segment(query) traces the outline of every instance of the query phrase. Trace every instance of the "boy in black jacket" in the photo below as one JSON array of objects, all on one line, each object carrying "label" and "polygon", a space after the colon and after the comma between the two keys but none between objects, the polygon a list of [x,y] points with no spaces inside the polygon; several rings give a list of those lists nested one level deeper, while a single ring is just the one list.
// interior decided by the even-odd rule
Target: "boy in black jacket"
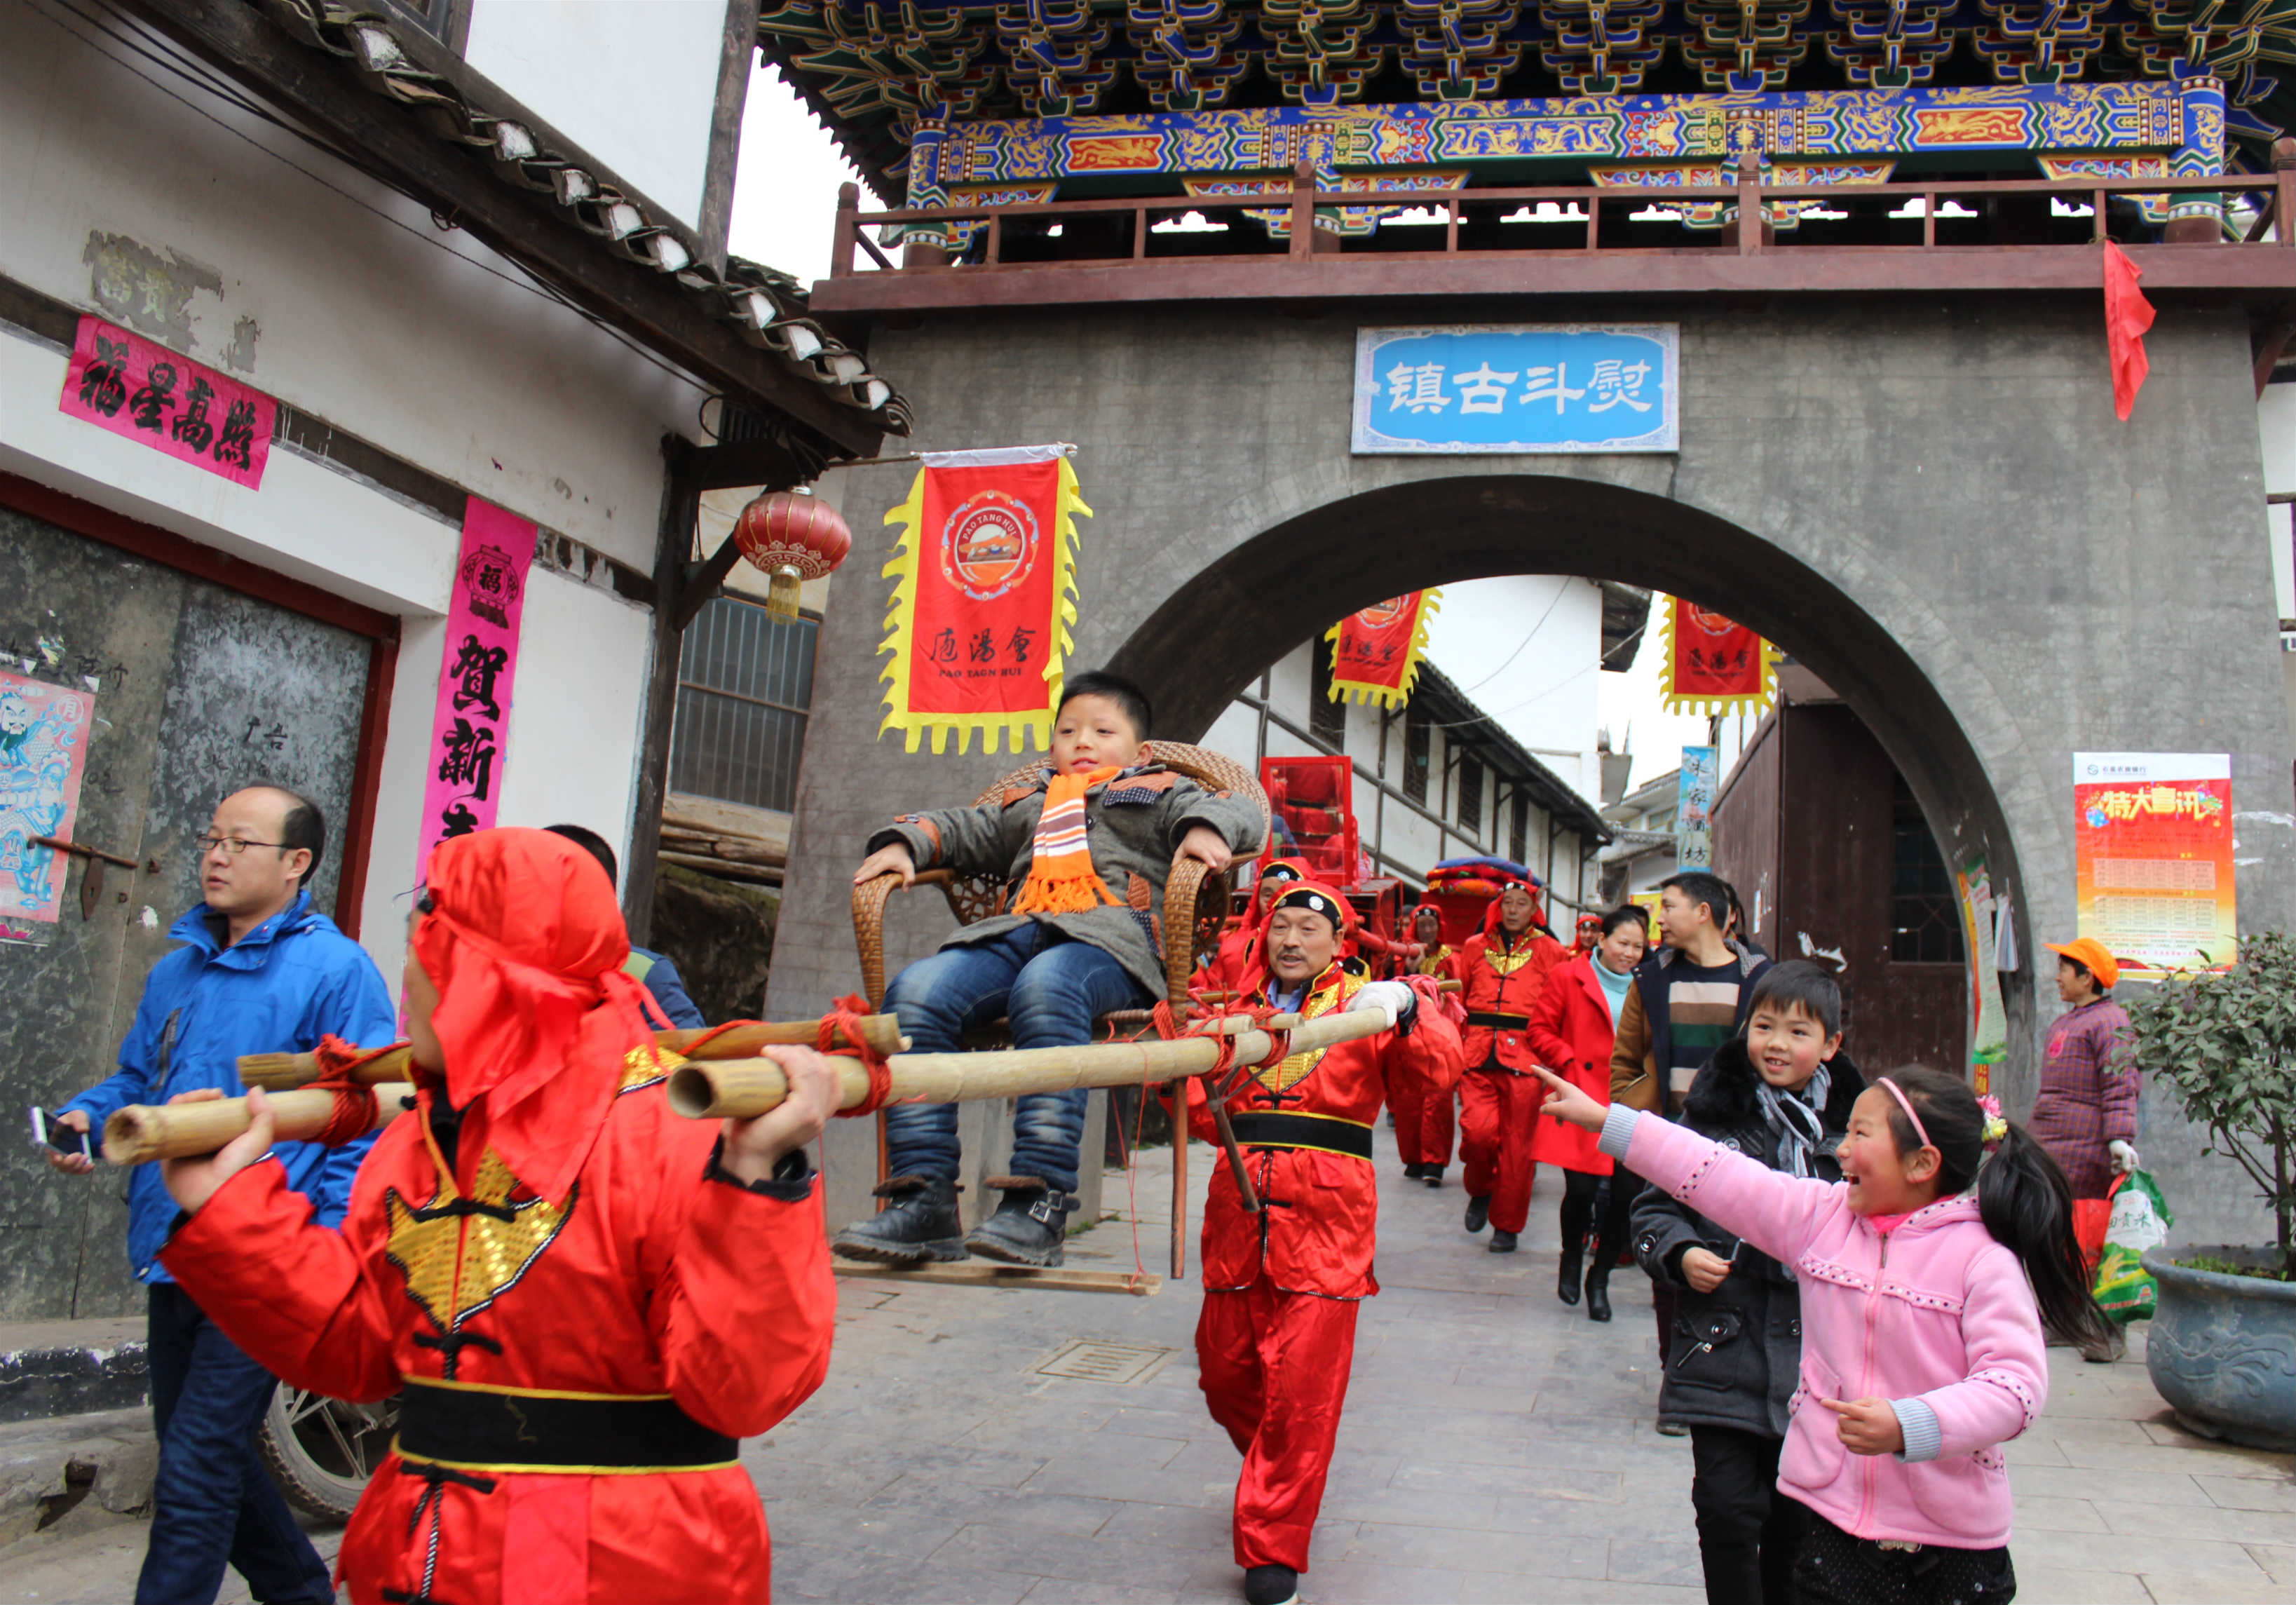
[{"label": "boy in black jacket", "polygon": [[[1659,1414],[1690,1425],[1694,1467],[1693,1498],[1709,1605],[1792,1605],[1792,1571],[1804,1526],[1800,1506],[1775,1494],[1780,1453],[1800,1373],[1799,1288],[1791,1272],[1657,1189],[1644,1190],[1633,1214],[1636,1255],[1646,1272],[1680,1289]],[[1726,1042],[1698,1073],[1684,1101],[1683,1124],[1780,1171],[1831,1181],[1841,1179],[1836,1152],[1865,1082],[1841,1047],[1841,993],[1834,978],[1815,964],[1795,960],[1767,969],[1755,986],[1745,1033]]]}]

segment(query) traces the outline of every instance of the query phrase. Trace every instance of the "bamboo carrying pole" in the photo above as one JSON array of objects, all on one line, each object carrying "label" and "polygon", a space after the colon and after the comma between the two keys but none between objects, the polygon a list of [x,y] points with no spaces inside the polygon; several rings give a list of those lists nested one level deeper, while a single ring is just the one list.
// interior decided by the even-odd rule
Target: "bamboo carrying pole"
[{"label": "bamboo carrying pole", "polygon": [[[701,1043],[696,1057],[711,1059],[751,1058],[762,1046],[773,1045],[815,1046],[818,1037],[818,1021],[738,1024]],[[319,1078],[323,1072],[315,1053],[242,1055],[236,1063],[243,1085],[275,1090],[299,1087]],[[356,1079],[369,1085],[407,1080],[412,1073],[408,1045],[402,1042],[357,1066]],[[897,1053],[905,1044],[892,1014],[862,1016],[862,1029],[870,1047],[881,1054]],[[657,1047],[683,1054],[693,1053],[694,1041],[709,1033],[703,1029],[673,1029],[653,1033]]]},{"label": "bamboo carrying pole", "polygon": [[[894,1054],[888,1058],[894,1100],[945,1103],[1083,1089],[1171,1082],[1212,1070],[1220,1053],[1218,1033],[1177,1039],[1000,1051]],[[777,1107],[787,1093],[782,1067],[768,1058],[689,1062],[670,1074],[666,1093],[673,1111],[690,1119],[750,1118]],[[1280,1030],[1291,1027],[1289,1052],[1311,1050],[1376,1034],[1390,1028],[1384,1010],[1367,1010],[1302,1019],[1281,1016],[1268,1023]],[[1233,1036],[1236,1065],[1265,1063],[1278,1044],[1244,1017],[1221,1022],[1222,1032]],[[857,1060],[839,1060],[840,1108],[864,1106],[869,1098],[868,1074]]]},{"label": "bamboo carrying pole", "polygon": [[[128,1106],[114,1113],[105,1123],[102,1151],[107,1162],[122,1167],[160,1158],[198,1156],[213,1152],[250,1129],[245,1098],[159,1106]],[[337,1095],[332,1091],[289,1090],[267,1094],[279,1140],[308,1140],[320,1133],[332,1119]],[[376,1084],[377,1116],[373,1129],[380,1130],[403,1113],[414,1091],[410,1083]]]}]

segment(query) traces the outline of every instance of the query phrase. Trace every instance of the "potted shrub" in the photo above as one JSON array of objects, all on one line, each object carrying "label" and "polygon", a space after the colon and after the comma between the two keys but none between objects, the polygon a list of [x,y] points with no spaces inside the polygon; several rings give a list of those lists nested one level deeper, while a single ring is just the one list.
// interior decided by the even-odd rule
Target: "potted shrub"
[{"label": "potted shrub", "polygon": [[2224,973],[2175,977],[2128,1007],[2133,1028],[2132,1057],[2139,1070],[2174,1090],[2188,1119],[2209,1134],[2204,1154],[2226,1157],[2248,1173],[2276,1217],[2276,1244],[2268,1249],[2244,1245],[2147,1250],[2142,1262],[2159,1284],[2159,1300],[2147,1349],[2150,1379],[2186,1425],[2206,1435],[2280,1451],[2296,1450],[2296,939],[2269,931],[2245,937],[2239,964]]}]

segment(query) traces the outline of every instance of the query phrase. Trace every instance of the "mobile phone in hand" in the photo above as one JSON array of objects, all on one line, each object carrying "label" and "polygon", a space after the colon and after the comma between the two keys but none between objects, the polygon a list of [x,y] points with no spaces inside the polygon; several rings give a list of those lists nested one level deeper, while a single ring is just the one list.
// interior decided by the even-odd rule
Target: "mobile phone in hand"
[{"label": "mobile phone in hand", "polygon": [[59,1116],[34,1106],[29,1111],[34,1147],[51,1148],[69,1156],[77,1156],[91,1159],[94,1157],[94,1134],[93,1131],[80,1132],[62,1123]]}]

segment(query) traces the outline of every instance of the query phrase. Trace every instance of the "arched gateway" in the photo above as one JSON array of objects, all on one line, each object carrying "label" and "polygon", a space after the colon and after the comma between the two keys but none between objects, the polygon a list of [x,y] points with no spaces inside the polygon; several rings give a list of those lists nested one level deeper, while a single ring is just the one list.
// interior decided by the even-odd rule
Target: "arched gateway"
[{"label": "arched gateway", "polygon": [[[1633,317],[1681,322],[1680,450],[1658,455],[1487,457],[1352,455],[1349,409],[1357,327],[1402,321],[1385,307],[1242,305],[939,314],[879,327],[871,357],[902,378],[930,448],[1070,440],[1094,520],[1083,524],[1076,665],[1113,664],[1154,689],[1165,735],[1192,738],[1267,664],[1348,610],[1416,586],[1507,572],[1571,572],[1682,592],[1757,627],[1805,661],[1866,720],[1906,778],[1948,852],[1982,853],[2013,894],[2024,970],[2007,980],[2013,1021],[2009,1101],[2030,1099],[2039,1024],[2056,1008],[2037,942],[2073,926],[2071,754],[2078,749],[2232,752],[2243,928],[2288,925],[2296,914],[2296,835],[2288,815],[2291,751],[2273,646],[2248,318],[2237,310],[2166,308],[2150,340],[2153,372],[2132,421],[2113,417],[2097,296],[1805,300],[1792,307],[1637,304]],[[1010,757],[909,755],[876,734],[888,509],[912,470],[854,470],[841,490],[857,546],[824,630],[793,852],[770,989],[777,1014],[810,1008],[853,985],[846,877],[866,834],[899,808],[969,795]],[[2179,1213],[2244,1211],[2241,1191],[2155,1108],[2147,1161],[2180,1173]],[[1447,322],[1521,320],[1520,300],[1444,304]],[[939,936],[940,915],[916,907],[897,926],[916,951]],[[1532,691],[1553,666],[1527,663],[1513,671]]]}]

